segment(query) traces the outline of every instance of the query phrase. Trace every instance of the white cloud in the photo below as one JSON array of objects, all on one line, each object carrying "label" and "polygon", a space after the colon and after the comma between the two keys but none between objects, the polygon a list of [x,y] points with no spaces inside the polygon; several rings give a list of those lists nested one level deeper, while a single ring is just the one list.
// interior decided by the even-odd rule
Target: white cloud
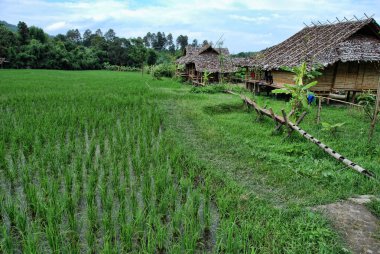
[{"label": "white cloud", "polygon": [[56,22],[49,25],[45,27],[45,30],[48,32],[53,32],[59,30],[63,28],[67,28],[67,23],[63,21],[59,22]]},{"label": "white cloud", "polygon": [[233,19],[247,22],[251,22],[255,23],[260,24],[267,21],[272,20],[268,17],[263,16],[259,17],[251,17],[240,15],[229,15],[229,17]]}]

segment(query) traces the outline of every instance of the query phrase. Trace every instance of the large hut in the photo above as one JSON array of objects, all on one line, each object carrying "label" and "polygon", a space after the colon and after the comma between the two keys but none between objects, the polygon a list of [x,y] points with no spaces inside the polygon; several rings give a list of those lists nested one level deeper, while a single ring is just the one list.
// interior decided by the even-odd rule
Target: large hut
[{"label": "large hut", "polygon": [[332,24],[315,25],[306,27],[280,44],[276,45],[261,52],[254,57],[248,65],[263,70],[263,77],[261,77],[266,85],[274,87],[281,87],[285,84],[290,84],[294,83],[292,73],[280,70],[282,66],[287,66],[291,67],[299,65],[305,60],[310,66],[314,64],[319,64],[323,66],[322,72],[322,76],[317,78],[318,84],[312,90],[319,93],[329,93],[333,91],[344,91],[348,93],[366,90],[377,90],[380,74],[380,27],[373,18],[363,20],[349,21]]},{"label": "large hut", "polygon": [[223,77],[228,76],[228,74],[236,72],[237,69],[234,65],[230,56],[229,52],[227,48],[215,48],[210,45],[206,45],[202,47],[187,46],[185,49],[184,55],[178,59],[176,62],[178,66],[182,66],[181,73],[182,76],[196,84],[204,84],[204,73],[207,73],[207,78],[209,82],[217,82]]}]

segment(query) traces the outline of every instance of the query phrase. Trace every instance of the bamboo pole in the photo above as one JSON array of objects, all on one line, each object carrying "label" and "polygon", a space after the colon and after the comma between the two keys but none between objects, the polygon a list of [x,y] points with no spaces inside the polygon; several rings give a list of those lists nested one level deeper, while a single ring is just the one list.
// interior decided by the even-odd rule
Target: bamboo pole
[{"label": "bamboo pole", "polygon": [[373,135],[377,120],[377,117],[379,113],[380,107],[380,77],[379,77],[377,93],[376,99],[376,103],[373,117],[372,122],[370,128],[369,137],[369,141],[371,141],[373,136]]},{"label": "bamboo pole", "polygon": [[336,99],[334,99],[329,97],[319,96],[315,96],[319,98],[327,99],[327,101],[331,101],[329,100],[339,102],[341,103],[350,105],[359,107],[363,107],[364,106],[353,103],[349,102]]}]

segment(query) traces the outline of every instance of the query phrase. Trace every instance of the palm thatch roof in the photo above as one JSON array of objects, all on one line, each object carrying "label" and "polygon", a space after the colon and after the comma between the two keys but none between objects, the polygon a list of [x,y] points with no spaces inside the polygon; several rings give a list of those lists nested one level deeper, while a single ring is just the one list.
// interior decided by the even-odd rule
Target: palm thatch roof
[{"label": "palm thatch roof", "polygon": [[282,66],[296,66],[305,61],[311,64],[320,64],[327,66],[339,61],[345,62],[350,61],[380,61],[380,27],[373,18],[363,20],[342,22],[334,24],[317,25],[310,27],[306,27],[280,44],[271,47],[262,51],[254,57],[250,59],[248,66],[257,66],[267,70],[274,69],[278,69]]},{"label": "palm thatch roof", "polygon": [[207,71],[211,73],[219,73],[217,72],[225,73],[229,73],[236,72],[237,70],[233,63],[227,48],[215,48],[210,45],[206,45],[202,47],[187,46],[185,49],[185,55],[176,60],[176,64],[189,64],[194,63],[197,71],[202,72]]}]

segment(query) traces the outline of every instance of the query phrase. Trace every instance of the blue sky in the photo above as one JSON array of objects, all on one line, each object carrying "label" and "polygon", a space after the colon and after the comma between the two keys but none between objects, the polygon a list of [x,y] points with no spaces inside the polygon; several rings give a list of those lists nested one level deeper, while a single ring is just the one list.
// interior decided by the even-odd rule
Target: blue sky
[{"label": "blue sky", "polygon": [[82,32],[88,28],[94,31],[99,27],[104,32],[113,27],[118,37],[132,37],[143,36],[148,32],[154,32],[161,31],[167,33],[171,32],[175,38],[181,34],[188,35],[190,39],[197,38],[200,43],[205,39],[215,42],[222,34],[224,43],[233,53],[244,51],[257,51],[276,44],[282,41],[304,27],[303,23],[310,24],[311,20],[324,22],[328,19],[331,21],[345,17],[349,19],[355,15],[359,18],[363,17],[365,13],[369,15],[374,14],[380,23],[380,12],[380,0],[364,0],[360,1],[348,0],[333,1],[329,0],[289,0],[285,1],[267,0],[195,0],[191,1],[169,0],[106,0],[65,1],[61,0],[0,0],[0,19],[13,24],[23,21],[30,25],[35,25],[42,28],[50,34],[66,33],[67,29],[77,28]]}]

